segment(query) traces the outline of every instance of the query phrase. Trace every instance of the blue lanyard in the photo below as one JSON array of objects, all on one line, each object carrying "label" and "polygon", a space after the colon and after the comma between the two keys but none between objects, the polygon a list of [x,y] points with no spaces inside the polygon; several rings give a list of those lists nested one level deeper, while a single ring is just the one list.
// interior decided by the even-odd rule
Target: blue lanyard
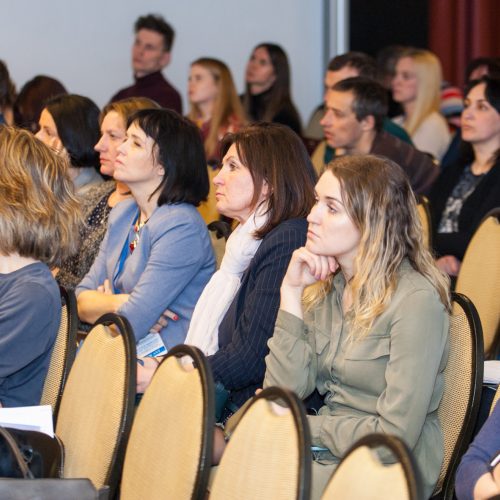
[{"label": "blue lanyard", "polygon": [[[122,248],[119,259],[113,279],[113,290],[115,294],[119,294],[123,292],[116,287],[116,282],[118,278],[121,274],[123,270],[125,262],[131,253],[130,248],[130,229],[129,232]],[[135,219],[134,218],[133,227],[134,227],[140,215],[140,211],[139,210]]]}]

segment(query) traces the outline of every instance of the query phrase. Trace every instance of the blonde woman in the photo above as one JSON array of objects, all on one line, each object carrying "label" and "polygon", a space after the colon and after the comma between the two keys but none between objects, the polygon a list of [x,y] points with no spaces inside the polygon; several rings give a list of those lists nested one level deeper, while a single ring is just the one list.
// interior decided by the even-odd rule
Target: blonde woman
[{"label": "blonde woman", "polygon": [[28,132],[0,126],[0,156],[2,160],[0,171],[0,272],[0,407],[38,405],[60,321],[60,296],[58,287],[49,269],[60,264],[61,260],[76,250],[79,242],[78,229],[80,220],[79,203],[74,196],[66,162]]},{"label": "blonde woman", "polygon": [[440,103],[440,91],[442,79],[441,65],[438,59],[433,53],[426,50],[414,49],[408,49],[399,59],[396,65],[395,75],[392,81],[393,100],[400,103],[403,109],[403,114],[393,120],[408,132],[416,148],[424,152],[432,154],[436,160],[441,161],[448,147],[450,140],[450,134],[446,119],[439,113]]},{"label": "blonde woman", "polygon": [[394,434],[404,439],[415,455],[424,480],[426,497],[430,496],[436,482],[443,457],[443,441],[436,411],[443,392],[443,372],[447,359],[448,318],[449,302],[448,280],[436,267],[429,251],[425,249],[414,196],[403,170],[390,160],[372,156],[342,157],[331,163],[316,185],[316,203],[308,217],[309,224],[306,245],[294,252],[281,287],[280,309],[266,362],[265,386],[280,385],[290,388],[304,398],[317,389],[325,400],[317,416],[308,416],[316,459],[313,463],[313,498],[319,498],[323,487],[338,462],[355,441],[372,432]]},{"label": "blonde woman", "polygon": [[245,115],[230,72],[228,68],[222,61],[211,58],[200,58],[192,63],[189,76],[188,90],[190,105],[190,110],[187,117],[196,124],[200,129],[203,137],[205,149],[208,161],[219,161],[219,147],[220,141],[225,134],[237,132],[245,123]]}]

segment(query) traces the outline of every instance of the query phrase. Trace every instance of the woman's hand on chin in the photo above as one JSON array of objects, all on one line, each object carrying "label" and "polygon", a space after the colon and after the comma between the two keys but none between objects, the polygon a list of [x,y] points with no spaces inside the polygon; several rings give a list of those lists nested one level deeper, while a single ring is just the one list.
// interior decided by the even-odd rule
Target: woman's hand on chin
[{"label": "woman's hand on chin", "polygon": [[333,256],[326,256],[314,254],[305,247],[301,247],[293,252],[288,268],[283,281],[282,287],[286,287],[297,288],[302,290],[306,287],[315,283],[326,279],[338,269],[338,264],[336,260]]}]

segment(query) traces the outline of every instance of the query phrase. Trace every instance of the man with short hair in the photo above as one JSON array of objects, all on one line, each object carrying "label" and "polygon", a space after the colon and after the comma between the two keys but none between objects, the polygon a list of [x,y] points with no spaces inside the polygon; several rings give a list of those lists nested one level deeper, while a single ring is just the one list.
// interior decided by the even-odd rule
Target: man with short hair
[{"label": "man with short hair", "polygon": [[182,113],[182,103],[180,94],[164,77],[161,71],[169,64],[171,57],[171,50],[175,34],[173,28],[159,15],[149,14],[138,18],[135,24],[135,39],[132,49],[132,65],[135,81],[134,85],[121,90],[112,97],[111,102],[132,97],[146,97],[152,99],[162,106]]},{"label": "man with short hair", "polygon": [[341,149],[344,154],[371,154],[385,156],[400,165],[407,174],[414,191],[419,194],[426,194],[439,173],[439,169],[430,156],[417,150],[412,146],[383,130],[383,125],[387,112],[387,101],[385,89],[378,83],[370,79],[361,77],[356,77],[343,80],[335,84],[325,97],[325,114],[321,121],[327,145],[336,150]]}]

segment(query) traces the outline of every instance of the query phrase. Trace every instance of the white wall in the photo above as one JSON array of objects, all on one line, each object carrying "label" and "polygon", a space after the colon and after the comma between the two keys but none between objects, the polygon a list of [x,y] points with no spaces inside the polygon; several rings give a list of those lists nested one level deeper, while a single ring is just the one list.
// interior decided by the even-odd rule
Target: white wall
[{"label": "white wall", "polygon": [[265,41],[275,42],[283,46],[289,55],[292,71],[292,93],[305,125],[311,111],[322,99],[322,0],[183,0],[147,0],[132,2],[128,0],[23,0],[5,0],[2,4],[2,27],[0,31],[0,58],[6,62],[18,89],[36,74],[46,74],[60,79],[70,92],[88,95],[102,107],[118,89],[131,84],[130,49],[133,38],[133,23],[138,16],[148,13],[160,13],[175,27],[176,34],[171,63],[164,73],[183,95],[184,110],[187,109],[186,86],[189,63],[200,56],[216,57],[226,62],[231,69],[239,91],[243,90],[244,69],[251,50],[257,43]]}]

